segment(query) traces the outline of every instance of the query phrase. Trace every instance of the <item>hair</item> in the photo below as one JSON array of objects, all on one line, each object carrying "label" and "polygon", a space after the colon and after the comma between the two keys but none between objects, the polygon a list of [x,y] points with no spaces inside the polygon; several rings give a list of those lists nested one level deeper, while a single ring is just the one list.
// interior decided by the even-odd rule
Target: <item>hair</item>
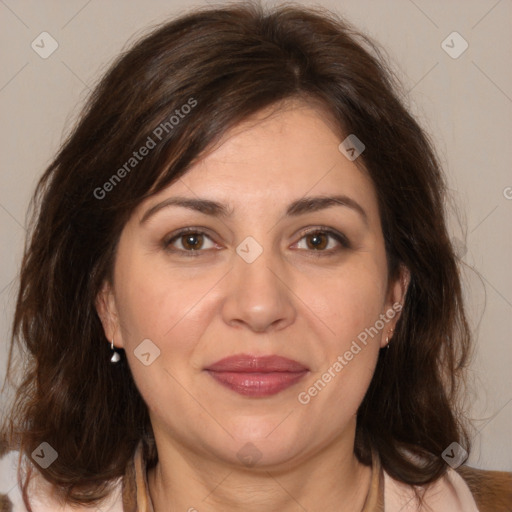
[{"label": "hair", "polygon": [[[31,202],[31,222],[23,259],[9,355],[9,376],[12,372],[13,349],[17,346],[24,352],[23,377],[17,388],[8,425],[11,440],[16,439],[20,453],[29,455],[42,442],[48,442],[59,456],[47,469],[38,469],[67,503],[92,505],[108,495],[114,480],[123,475],[140,439],[153,440],[147,408],[135,385],[124,352],[117,366],[110,363],[110,349],[94,304],[103,283],[111,279],[117,245],[124,226],[139,203],[177,180],[229,129],[264,109],[294,99],[326,107],[342,137],[353,133],[367,146],[357,162],[370,177],[376,189],[390,277],[396,279],[402,266],[410,271],[410,282],[390,348],[380,351],[374,376],[357,414],[355,453],[361,463],[371,465],[372,450],[376,450],[388,475],[409,485],[429,485],[447,471],[440,453],[455,440],[469,451],[469,436],[459,400],[470,349],[470,334],[462,299],[460,270],[445,224],[446,184],[430,139],[406,109],[398,80],[377,44],[331,11],[286,3],[268,10],[253,1],[192,10],[152,30],[116,59],[90,95],[79,120],[40,179]],[[142,159],[133,154],[151,140],[155,144]],[[28,467],[23,486],[24,503],[29,506],[26,492],[31,471]]]}]

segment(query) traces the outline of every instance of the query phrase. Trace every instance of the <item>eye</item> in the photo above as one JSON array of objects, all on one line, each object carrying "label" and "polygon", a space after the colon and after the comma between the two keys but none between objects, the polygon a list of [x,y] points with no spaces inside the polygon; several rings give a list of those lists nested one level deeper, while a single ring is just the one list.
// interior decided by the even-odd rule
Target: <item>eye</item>
[{"label": "eye", "polygon": [[[179,252],[187,256],[199,256],[200,250],[210,249],[214,247],[215,245],[210,237],[206,233],[195,228],[186,228],[181,230],[170,238],[164,240],[164,248],[169,251],[174,252]],[[205,239],[211,240],[211,247],[205,247]],[[175,244],[179,245],[177,248]]]},{"label": "eye", "polygon": [[[197,228],[184,228],[163,241],[164,249],[170,252],[177,253],[186,256],[197,257],[207,250],[215,248],[216,244],[207,233]],[[296,245],[298,246],[302,240],[306,240],[306,247],[298,247],[313,253],[319,253],[314,256],[327,256],[338,252],[341,250],[350,248],[351,246],[347,238],[342,234],[330,229],[318,227],[307,232],[303,232],[301,238]],[[210,240],[210,246],[205,245],[206,240]]]},{"label": "eye", "polygon": [[[346,249],[350,248],[350,244],[347,238],[340,233],[326,228],[317,228],[302,234],[302,239],[296,244],[299,245],[302,240],[306,241],[306,247],[299,247],[299,248],[308,250],[313,252],[328,253],[325,255],[336,253],[344,248]],[[329,239],[333,242],[329,245]],[[338,247],[335,246],[337,242]]]}]

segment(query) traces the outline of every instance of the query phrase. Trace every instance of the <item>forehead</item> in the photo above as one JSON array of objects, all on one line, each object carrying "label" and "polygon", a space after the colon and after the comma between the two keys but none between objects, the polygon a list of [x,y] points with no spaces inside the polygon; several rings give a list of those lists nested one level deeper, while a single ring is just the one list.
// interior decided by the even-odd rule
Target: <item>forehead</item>
[{"label": "forehead", "polygon": [[359,202],[364,203],[370,217],[377,215],[376,193],[368,173],[338,150],[343,137],[328,111],[316,105],[297,101],[289,101],[261,111],[229,130],[193,164],[191,168],[178,180],[146,201],[147,205],[174,195],[207,198],[222,202],[235,210],[258,207],[268,211],[269,207],[286,204],[305,196],[342,194],[351,196]]}]

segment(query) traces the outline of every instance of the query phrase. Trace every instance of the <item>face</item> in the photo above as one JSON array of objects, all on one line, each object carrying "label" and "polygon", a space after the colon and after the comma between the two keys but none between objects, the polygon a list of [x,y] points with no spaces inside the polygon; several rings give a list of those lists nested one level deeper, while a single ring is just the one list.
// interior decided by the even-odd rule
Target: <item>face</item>
[{"label": "face", "polygon": [[[124,349],[137,386],[148,407],[155,436],[205,457],[240,463],[248,456],[262,464],[292,464],[335,443],[353,443],[356,413],[372,378],[378,353],[398,317],[399,303],[405,292],[403,281],[390,282],[376,195],[371,179],[338,149],[341,140],[325,121],[326,115],[314,108],[297,102],[266,117],[263,112],[230,131],[212,151],[179,180],[141,204],[123,229],[117,252],[112,285],[106,284],[97,302],[107,337]],[[177,205],[174,198],[212,201],[220,205]]]}]

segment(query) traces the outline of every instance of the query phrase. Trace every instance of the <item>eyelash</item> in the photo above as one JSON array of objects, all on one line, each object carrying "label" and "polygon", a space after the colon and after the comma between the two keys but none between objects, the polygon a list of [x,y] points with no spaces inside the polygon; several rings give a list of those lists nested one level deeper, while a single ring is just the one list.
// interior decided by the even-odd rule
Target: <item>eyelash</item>
[{"label": "eyelash", "polygon": [[[337,248],[326,250],[316,250],[312,249],[308,251],[315,257],[323,257],[334,256],[340,251],[346,249],[350,249],[351,245],[348,239],[343,235],[328,228],[318,227],[308,231],[302,232],[299,241],[309,235],[317,234],[321,233],[335,239],[342,246]],[[213,241],[211,237],[205,232],[197,228],[190,227],[182,229],[177,232],[172,234],[171,238],[166,238],[163,242],[164,249],[169,252],[181,254],[186,257],[197,257],[206,251],[202,249],[196,250],[187,250],[171,248],[172,243],[184,235],[189,234],[204,235]]]}]

